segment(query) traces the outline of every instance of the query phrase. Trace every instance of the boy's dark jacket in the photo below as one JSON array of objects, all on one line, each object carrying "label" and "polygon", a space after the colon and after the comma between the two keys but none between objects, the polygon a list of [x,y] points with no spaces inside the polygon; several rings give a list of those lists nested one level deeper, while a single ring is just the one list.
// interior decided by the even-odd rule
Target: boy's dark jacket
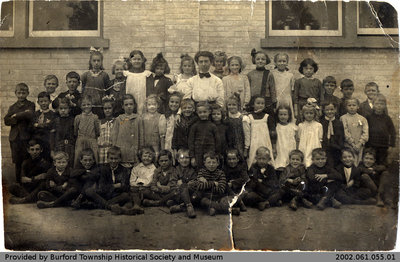
[{"label": "boy's dark jacket", "polygon": [[[5,124],[7,126],[11,126],[9,137],[9,141],[14,141],[18,139],[21,140],[26,140],[30,139],[31,135],[30,125],[33,120],[35,109],[35,104],[29,100],[25,100],[21,102],[18,101],[9,107],[8,112],[4,118]],[[15,118],[11,116],[15,114]]]},{"label": "boy's dark jacket", "polygon": [[279,183],[274,167],[268,164],[265,169],[266,170],[262,170],[265,168],[260,168],[257,163],[254,163],[251,167],[249,171],[249,174],[250,180],[246,185],[246,190],[250,191],[256,191],[257,185],[258,183],[262,183],[263,185],[272,189],[279,189]]},{"label": "boy's dark jacket", "polygon": [[[130,171],[126,168],[119,164],[117,168],[114,171],[115,179],[115,183],[113,182],[112,177],[112,172],[111,168],[109,164],[105,164],[98,167],[99,171],[98,190],[101,192],[107,193],[112,192],[118,193],[129,192],[130,186],[129,182],[130,176]],[[121,183],[121,187],[119,188],[114,188],[113,184],[118,184],[116,183]]]},{"label": "boy's dark jacket", "polygon": [[224,170],[227,183],[230,182],[232,183],[232,187],[235,188],[241,188],[245,183],[249,181],[249,176],[247,170],[247,165],[244,161],[240,161],[237,166],[233,168],[226,164],[225,165]]}]

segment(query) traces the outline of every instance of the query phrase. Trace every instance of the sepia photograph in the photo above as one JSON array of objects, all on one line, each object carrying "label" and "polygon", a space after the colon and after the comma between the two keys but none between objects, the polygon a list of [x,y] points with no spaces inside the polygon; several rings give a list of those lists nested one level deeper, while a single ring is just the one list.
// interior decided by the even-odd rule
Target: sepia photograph
[{"label": "sepia photograph", "polygon": [[398,11],[393,1],[366,1],[156,0],[35,0],[0,0],[0,47],[1,165],[4,236],[5,251],[158,251],[162,250],[221,251],[389,251],[395,249],[397,239],[399,184],[399,109],[400,71]]}]

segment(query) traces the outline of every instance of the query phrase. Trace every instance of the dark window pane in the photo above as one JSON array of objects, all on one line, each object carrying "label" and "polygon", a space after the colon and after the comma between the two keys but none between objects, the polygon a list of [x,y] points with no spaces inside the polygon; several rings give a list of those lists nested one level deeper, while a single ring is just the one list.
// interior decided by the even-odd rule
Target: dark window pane
[{"label": "dark window pane", "polygon": [[3,31],[12,31],[13,29],[13,1],[8,1],[6,2],[2,2],[1,5],[1,19],[0,30]]},{"label": "dark window pane", "polygon": [[33,4],[33,30],[36,31],[55,30],[59,31],[66,30],[98,30],[98,1],[34,1]]},{"label": "dark window pane", "polygon": [[[359,15],[359,28],[380,28],[379,21],[384,28],[397,28],[398,26],[397,13],[395,9],[388,3],[371,1],[372,11],[369,5],[365,2],[360,2]],[[372,10],[376,11],[376,17],[374,14]]]}]

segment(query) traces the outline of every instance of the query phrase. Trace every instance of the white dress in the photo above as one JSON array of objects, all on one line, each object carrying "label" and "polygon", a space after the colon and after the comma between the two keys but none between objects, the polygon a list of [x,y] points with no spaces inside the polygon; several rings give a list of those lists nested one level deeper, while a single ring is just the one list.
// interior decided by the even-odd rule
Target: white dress
[{"label": "white dress", "polygon": [[249,117],[250,121],[250,144],[248,162],[248,168],[250,169],[251,166],[255,161],[256,152],[259,147],[263,146],[267,147],[270,151],[271,161],[272,166],[274,162],[272,147],[268,126],[268,119],[269,115],[267,114],[261,119],[254,119],[250,113]]},{"label": "white dress", "polygon": [[174,76],[176,80],[176,84],[172,85],[168,90],[169,93],[178,92],[182,93],[184,96],[190,92],[190,90],[188,90],[187,81],[190,79],[188,78],[183,78],[183,74],[179,74]]},{"label": "white dress", "polygon": [[286,71],[282,72],[276,69],[270,72],[268,82],[267,80],[268,85],[270,85],[274,86],[276,91],[277,107],[279,107],[279,105],[284,104],[289,105],[290,108],[292,112],[292,116],[294,116],[293,107],[292,96],[292,92],[294,89],[294,78],[293,74],[288,71]]},{"label": "white dress", "polygon": [[312,163],[312,150],[316,148],[321,148],[321,143],[323,136],[323,129],[321,124],[314,120],[310,122],[305,121],[299,124],[298,131],[298,135],[300,139],[299,146],[299,150],[303,152],[304,156],[304,163],[308,168]]},{"label": "white dress", "polygon": [[137,105],[137,111],[138,115],[143,113],[143,108],[145,103],[146,95],[146,78],[152,74],[150,71],[146,70],[140,73],[133,73],[128,71],[124,71],[124,76],[126,76],[127,77],[126,82],[126,93],[129,94],[133,95],[136,101]]},{"label": "white dress", "polygon": [[276,128],[277,136],[277,142],[276,147],[277,153],[277,157],[275,161],[275,168],[284,167],[286,167],[289,163],[289,154],[291,151],[296,149],[296,142],[295,135],[298,129],[298,127],[293,123],[289,123],[286,125],[282,125],[278,123]]}]

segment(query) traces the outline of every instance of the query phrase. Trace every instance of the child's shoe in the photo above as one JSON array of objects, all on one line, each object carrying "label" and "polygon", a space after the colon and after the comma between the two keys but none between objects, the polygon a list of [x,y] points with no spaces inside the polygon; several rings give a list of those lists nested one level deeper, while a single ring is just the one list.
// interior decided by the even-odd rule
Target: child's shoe
[{"label": "child's shoe", "polygon": [[247,210],[247,209],[243,201],[241,199],[239,203],[240,211],[242,212],[246,212]]},{"label": "child's shoe", "polygon": [[277,207],[281,207],[283,204],[282,200],[278,200],[276,204]]},{"label": "child's shoe", "polygon": [[321,198],[317,205],[316,205],[319,210],[324,210],[326,206],[327,200],[328,202],[328,197],[325,196]]},{"label": "child's shoe", "polygon": [[37,203],[37,207],[40,209],[46,208],[50,208],[54,207],[54,202],[48,202],[42,201],[38,201]]},{"label": "child's shoe", "polygon": [[123,212],[122,207],[118,204],[114,204],[110,206],[110,210],[117,215],[121,215]]},{"label": "child's shoe", "polygon": [[175,205],[175,202],[174,201],[170,199],[171,200],[167,200],[166,202],[166,206],[168,207],[171,207]]},{"label": "child's shoe", "polygon": [[269,201],[266,201],[258,203],[258,208],[261,212],[262,211],[265,209],[270,207],[270,205]]},{"label": "child's shoe", "polygon": [[293,210],[294,211],[298,210],[297,209],[297,197],[295,197],[290,201],[289,206],[289,208]]},{"label": "child's shoe", "polygon": [[313,206],[312,202],[311,202],[304,198],[302,198],[302,203],[305,208],[311,208]]},{"label": "child's shoe", "polygon": [[175,213],[182,212],[184,211],[183,206],[183,204],[179,204],[181,205],[174,205],[170,207],[169,208],[171,214]]},{"label": "child's shoe", "polygon": [[83,198],[83,196],[81,193],[76,199],[71,202],[71,206],[75,209],[79,209],[81,206],[81,202]]},{"label": "child's shoe", "polygon": [[331,201],[332,203],[332,207],[336,209],[339,209],[341,207],[342,203],[334,198],[332,197]]},{"label": "child's shoe", "polygon": [[187,216],[190,218],[195,218],[196,216],[196,214],[194,208],[192,204],[188,204],[186,207],[187,211]]},{"label": "child's shoe", "polygon": [[23,198],[13,196],[13,197],[10,198],[9,201],[10,204],[23,204],[28,203],[27,199],[23,197]]},{"label": "child's shoe", "polygon": [[208,212],[209,215],[211,216],[215,216],[216,214],[216,210],[215,209],[211,207]]},{"label": "child's shoe", "polygon": [[131,208],[132,212],[135,212],[137,214],[144,214],[144,209],[137,205],[135,205]]},{"label": "child's shoe", "polygon": [[49,192],[45,191],[40,191],[37,195],[38,200],[48,202],[55,201],[57,198]]},{"label": "child's shoe", "polygon": [[377,203],[376,205],[379,207],[384,207],[384,203],[381,198],[378,192]]},{"label": "child's shoe", "polygon": [[240,208],[232,208],[232,212],[231,210],[232,214],[232,215],[239,216],[240,214]]},{"label": "child's shoe", "polygon": [[146,199],[145,198],[142,202],[143,206],[148,207],[156,207],[160,205],[159,201],[152,200]]},{"label": "child's shoe", "polygon": [[202,198],[200,202],[201,206],[204,207],[210,207],[211,203],[211,200],[207,198]]}]

